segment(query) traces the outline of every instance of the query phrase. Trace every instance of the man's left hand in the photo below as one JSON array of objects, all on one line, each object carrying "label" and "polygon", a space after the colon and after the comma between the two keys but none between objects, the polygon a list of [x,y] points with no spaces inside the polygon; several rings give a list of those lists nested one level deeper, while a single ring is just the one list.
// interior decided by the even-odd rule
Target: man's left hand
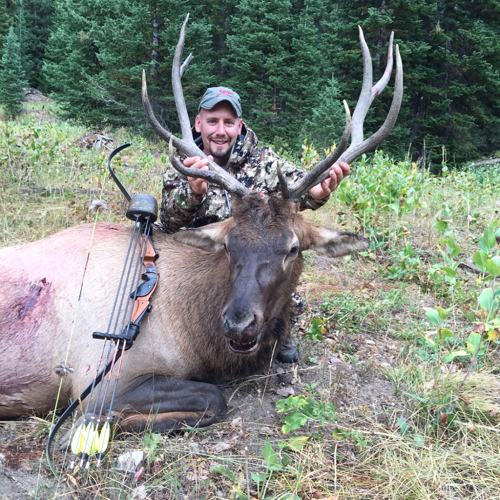
[{"label": "man's left hand", "polygon": [[340,165],[334,164],[331,168],[329,176],[326,180],[315,186],[310,190],[311,195],[316,199],[320,199],[324,198],[333,192],[344,178],[349,175],[350,171],[350,167],[347,163],[343,162]]}]

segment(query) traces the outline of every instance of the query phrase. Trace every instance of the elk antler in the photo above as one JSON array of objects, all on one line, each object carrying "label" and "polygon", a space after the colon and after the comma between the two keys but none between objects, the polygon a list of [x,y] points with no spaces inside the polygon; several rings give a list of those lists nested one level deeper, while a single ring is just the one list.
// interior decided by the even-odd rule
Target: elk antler
[{"label": "elk antler", "polygon": [[303,177],[288,187],[283,175],[278,171],[283,198],[299,201],[304,193],[313,186],[328,178],[331,165],[338,160],[350,163],[363,154],[377,146],[388,137],[396,121],[401,106],[403,91],[403,68],[398,46],[396,44],[396,78],[393,99],[389,112],[385,121],[378,131],[363,141],[363,126],[365,117],[374,98],[378,96],[386,86],[389,80],[393,65],[393,53],[392,49],[394,33],[390,36],[387,66],[381,79],[372,87],[373,80],[371,55],[365,41],[362,29],[359,26],[360,41],[362,48],[364,70],[362,90],[352,118],[352,138],[350,147],[345,151],[344,139],[347,141],[351,126],[348,105],[344,102],[346,109],[346,127],[339,145],[333,153],[317,165]]},{"label": "elk antler", "polygon": [[[204,179],[220,186],[236,197],[242,197],[250,193],[249,189],[238,181],[224,169],[209,159],[201,149],[194,143],[187,109],[183,94],[181,79],[183,73],[192,58],[192,54],[189,55],[185,62],[181,65],[185,36],[185,31],[189,17],[188,13],[182,26],[172,65],[172,85],[176,107],[182,131],[182,140],[178,138],[163,128],[155,117],[148,97],[145,70],[142,75],[142,96],[143,106],[148,120],[152,127],[159,136],[169,144],[169,158],[173,167],[183,175]],[[196,169],[185,167],[175,155],[172,145],[188,157],[200,157],[209,161],[209,170]]]}]

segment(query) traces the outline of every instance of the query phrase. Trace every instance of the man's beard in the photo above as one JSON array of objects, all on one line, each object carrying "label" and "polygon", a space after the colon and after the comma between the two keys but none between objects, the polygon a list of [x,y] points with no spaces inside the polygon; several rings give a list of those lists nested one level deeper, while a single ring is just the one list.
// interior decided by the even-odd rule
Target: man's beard
[{"label": "man's beard", "polygon": [[215,158],[224,158],[229,155],[230,152],[232,147],[228,139],[227,146],[227,147],[222,150],[220,148],[214,147],[213,148],[212,141],[214,141],[209,139],[209,145],[208,143],[209,149],[210,155],[211,155]]}]

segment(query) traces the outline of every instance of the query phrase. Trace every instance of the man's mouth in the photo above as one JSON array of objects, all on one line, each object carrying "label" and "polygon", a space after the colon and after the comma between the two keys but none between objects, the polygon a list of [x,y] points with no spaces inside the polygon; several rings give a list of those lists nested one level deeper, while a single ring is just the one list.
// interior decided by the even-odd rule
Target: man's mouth
[{"label": "man's mouth", "polygon": [[212,143],[216,145],[217,146],[222,147],[228,144],[228,141],[226,140],[212,140]]}]

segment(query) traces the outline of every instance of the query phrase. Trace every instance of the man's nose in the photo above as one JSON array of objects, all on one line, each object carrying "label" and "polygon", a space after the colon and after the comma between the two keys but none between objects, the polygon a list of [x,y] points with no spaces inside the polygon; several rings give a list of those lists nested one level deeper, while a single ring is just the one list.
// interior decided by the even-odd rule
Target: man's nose
[{"label": "man's nose", "polygon": [[216,133],[219,135],[225,135],[224,123],[222,120],[217,123]]}]

